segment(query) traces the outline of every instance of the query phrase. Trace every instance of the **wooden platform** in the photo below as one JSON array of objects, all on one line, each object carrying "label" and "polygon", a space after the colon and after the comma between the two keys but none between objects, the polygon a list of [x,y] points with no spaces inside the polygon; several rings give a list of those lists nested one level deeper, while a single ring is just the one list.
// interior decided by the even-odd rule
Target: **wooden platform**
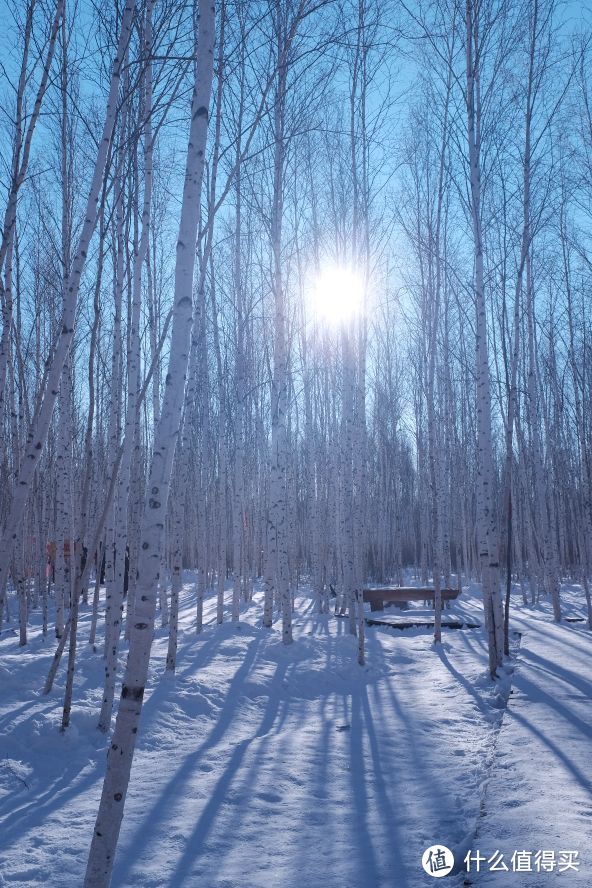
[{"label": "wooden platform", "polygon": [[[370,586],[363,589],[363,598],[365,602],[369,602],[373,612],[383,610],[385,603],[390,602],[426,601],[434,603],[435,593],[434,587],[390,587]],[[441,590],[442,602],[457,599],[460,590],[446,588]]]}]

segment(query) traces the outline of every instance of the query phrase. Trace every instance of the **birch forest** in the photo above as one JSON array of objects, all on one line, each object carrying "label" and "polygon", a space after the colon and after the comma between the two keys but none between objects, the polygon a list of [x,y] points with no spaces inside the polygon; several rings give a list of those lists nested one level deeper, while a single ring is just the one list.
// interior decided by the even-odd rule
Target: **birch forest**
[{"label": "birch forest", "polygon": [[[555,686],[538,684],[527,670],[538,659],[547,681],[570,681],[580,695],[590,694],[590,630],[592,630],[592,14],[585,1],[561,0],[0,0],[0,885],[204,886],[204,888],[423,886],[422,851],[443,841],[456,860],[450,884],[487,884],[487,866],[470,855],[532,848],[531,871],[561,873],[560,855],[577,848],[579,874],[563,885],[592,885],[589,818],[553,843],[536,825],[562,786],[567,819],[587,796],[590,777],[577,770],[590,754],[591,715],[567,715]],[[527,790],[531,812],[519,824],[495,752],[507,744],[518,787],[545,770],[542,788]],[[512,705],[550,706],[525,710],[533,726],[565,718],[573,748],[512,716]],[[450,765],[457,801],[439,801],[432,782]],[[434,725],[423,756],[411,728],[421,712]],[[554,849],[554,869],[535,870],[536,853]],[[512,825],[504,848],[499,822]]]}]

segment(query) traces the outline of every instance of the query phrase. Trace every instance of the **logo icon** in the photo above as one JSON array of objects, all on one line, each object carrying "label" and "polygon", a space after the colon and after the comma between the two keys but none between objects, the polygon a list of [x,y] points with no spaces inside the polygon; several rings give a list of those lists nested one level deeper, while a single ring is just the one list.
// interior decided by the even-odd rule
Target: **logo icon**
[{"label": "logo icon", "polygon": [[422,865],[425,872],[431,876],[438,878],[448,875],[454,866],[454,855],[445,845],[435,845],[427,848],[423,854],[422,859]]}]

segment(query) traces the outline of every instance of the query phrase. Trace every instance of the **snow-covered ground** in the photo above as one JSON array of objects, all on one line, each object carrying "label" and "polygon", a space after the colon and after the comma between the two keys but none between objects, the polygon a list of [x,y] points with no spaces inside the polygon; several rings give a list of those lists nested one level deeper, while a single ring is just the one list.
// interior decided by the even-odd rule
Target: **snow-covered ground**
[{"label": "snow-covered ground", "polygon": [[[592,642],[582,623],[555,627],[546,607],[518,611],[512,627],[523,632],[516,671],[497,687],[488,682],[486,648],[482,629],[445,630],[443,644],[435,650],[429,629],[394,630],[380,625],[367,628],[367,666],[360,669],[346,620],[316,614],[306,594],[296,600],[295,644],[284,648],[279,631],[260,629],[261,608],[256,602],[242,612],[240,626],[214,626],[215,601],[206,602],[207,627],[199,637],[193,631],[192,576],[187,573],[183,596],[177,676],[165,679],[166,630],[157,629],[145,706],[113,881],[113,886],[229,888],[402,888],[435,884],[420,866],[425,848],[442,843],[463,855],[470,849],[489,856],[500,849],[509,865],[513,850],[580,851],[580,872],[508,873],[470,873],[471,884],[510,881],[515,885],[592,885],[590,774],[592,735],[590,661]],[[85,645],[90,613],[84,608],[81,621],[81,645],[71,729],[63,736],[58,730],[64,685],[63,667],[50,697],[40,694],[55,645],[34,627],[25,651],[11,632],[3,632],[0,650],[0,886],[81,886],[104,771],[106,738],[95,729],[102,691],[102,657]],[[477,597],[464,595],[449,613],[474,622],[482,621]],[[581,614],[581,594],[567,591],[566,614]],[[451,875],[445,884],[462,886],[466,874]],[[507,712],[504,705],[511,679],[515,682]]]},{"label": "snow-covered ground", "polygon": [[[547,615],[524,611],[513,620],[513,626],[522,633],[519,660],[513,679],[512,694],[497,742],[492,774],[474,847],[492,854],[496,850],[502,852],[510,871],[482,872],[471,879],[474,885],[526,885],[539,888],[561,885],[588,888],[592,885],[592,638],[584,622],[566,626],[554,624]],[[566,611],[568,616],[583,615],[583,609],[570,606],[574,599],[568,596]],[[516,850],[520,856],[514,862],[524,871],[512,872],[511,856]]]}]

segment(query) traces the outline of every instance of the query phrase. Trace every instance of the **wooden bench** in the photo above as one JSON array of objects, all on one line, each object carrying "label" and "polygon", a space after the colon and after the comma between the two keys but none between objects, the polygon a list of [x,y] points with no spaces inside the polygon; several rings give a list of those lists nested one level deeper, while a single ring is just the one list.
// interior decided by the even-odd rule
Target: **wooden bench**
[{"label": "wooden bench", "polygon": [[[386,602],[430,601],[433,605],[435,598],[435,588],[409,587],[372,587],[363,588],[363,600],[370,603],[371,611],[382,611]],[[442,588],[441,593],[442,602],[453,600],[458,597],[460,589]]]}]

